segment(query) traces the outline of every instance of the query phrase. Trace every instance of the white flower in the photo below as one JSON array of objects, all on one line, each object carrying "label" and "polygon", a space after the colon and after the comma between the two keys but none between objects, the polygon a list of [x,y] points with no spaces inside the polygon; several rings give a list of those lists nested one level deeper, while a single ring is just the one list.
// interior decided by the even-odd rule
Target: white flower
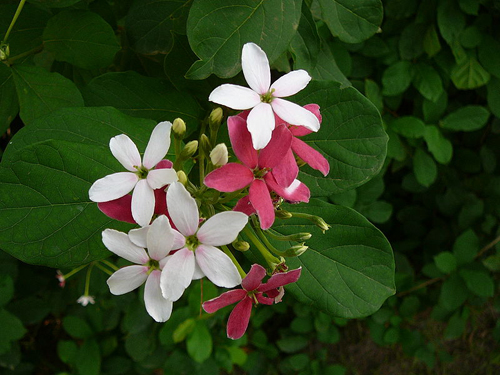
[{"label": "white flower", "polygon": [[82,295],[77,299],[77,303],[79,303],[83,306],[85,307],[86,306],[90,303],[91,304],[95,304],[95,301],[93,296],[87,295]]},{"label": "white flower", "polygon": [[[108,249],[117,255],[134,263],[134,265],[124,267],[115,272],[107,281],[111,293],[115,295],[125,294],[137,288],[145,282],[144,298],[146,309],[150,316],[158,322],[164,322],[169,319],[172,311],[172,301],[163,298],[160,287],[160,276],[163,268],[170,258],[168,255],[174,243],[174,234],[168,219],[165,215],[160,215],[149,227],[131,230],[128,234],[107,228],[102,234],[103,243]],[[148,252],[144,248],[147,246]]]},{"label": "white flower", "polygon": [[242,55],[242,69],[246,80],[251,89],[237,85],[227,84],[222,85],[213,90],[209,97],[210,101],[238,110],[252,109],[248,115],[247,126],[252,138],[253,147],[258,150],[264,148],[270,141],[272,132],[275,127],[275,113],[282,119],[292,125],[301,125],[312,131],[319,131],[320,123],[313,113],[294,103],[281,99],[295,94],[307,86],[311,78],[305,70],[292,71],[279,78],[271,85],[270,67],[266,54],[260,47],[253,43],[247,43],[243,46]]},{"label": "white flower", "polygon": [[128,136],[123,134],[112,138],[110,142],[110,148],[113,155],[129,172],[120,172],[109,175],[94,182],[89,191],[89,198],[95,202],[107,202],[124,196],[133,190],[132,201],[132,216],[139,225],[144,226],[149,224],[153,215],[155,203],[154,190],[178,180],[174,169],[169,168],[163,169],[153,169],[166,155],[170,145],[170,135],[172,124],[166,121],[160,123],[154,128],[142,159],[136,146]]},{"label": "white flower", "polygon": [[173,245],[174,249],[181,248],[170,257],[168,263],[164,266],[161,276],[161,287],[164,297],[170,300],[175,301],[179,299],[192,280],[201,278],[205,276],[218,287],[232,288],[241,283],[241,278],[235,265],[227,255],[215,246],[219,246],[228,244],[235,240],[238,234],[248,222],[248,216],[240,212],[232,211],[219,213],[211,217],[199,228],[199,214],[196,202],[181,183],[175,182],[170,185],[167,191],[167,204],[171,219],[179,231],[177,243]]}]

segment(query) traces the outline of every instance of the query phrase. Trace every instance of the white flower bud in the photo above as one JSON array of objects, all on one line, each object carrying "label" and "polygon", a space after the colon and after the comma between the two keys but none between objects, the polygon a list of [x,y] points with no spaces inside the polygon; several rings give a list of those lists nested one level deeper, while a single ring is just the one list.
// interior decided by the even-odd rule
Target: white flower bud
[{"label": "white flower bud", "polygon": [[216,145],[210,153],[210,157],[213,165],[216,166],[222,166],[228,163],[228,151],[226,145],[223,143],[219,143],[221,144]]}]

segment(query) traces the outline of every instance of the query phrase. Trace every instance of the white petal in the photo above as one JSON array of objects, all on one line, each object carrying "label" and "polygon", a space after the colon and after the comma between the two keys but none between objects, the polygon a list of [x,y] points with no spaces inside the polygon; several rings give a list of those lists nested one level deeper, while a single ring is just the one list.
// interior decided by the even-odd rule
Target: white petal
[{"label": "white petal", "polygon": [[296,104],[286,100],[275,98],[271,104],[273,109],[278,116],[285,121],[292,125],[300,125],[306,127],[306,128],[315,132],[319,130],[320,126],[319,120],[313,113],[306,109]]},{"label": "white petal", "polygon": [[131,242],[138,246],[143,248],[147,248],[147,234],[150,226],[149,225],[147,226],[130,230],[128,233],[129,238]]},{"label": "white petal", "polygon": [[134,219],[139,225],[143,226],[147,226],[150,222],[154,212],[155,201],[154,192],[151,188],[146,180],[142,178],[137,184],[132,195],[132,215]]},{"label": "white petal", "polygon": [[138,181],[138,177],[135,173],[125,172],[119,172],[104,177],[94,182],[89,191],[89,199],[95,202],[107,202],[122,197],[130,192],[134,187]]},{"label": "white petal", "polygon": [[158,189],[173,182],[178,181],[178,177],[176,171],[172,168],[167,168],[163,169],[157,169],[149,171],[147,177],[147,181],[152,189]]},{"label": "white petal", "polygon": [[163,298],[161,291],[160,284],[161,271],[155,270],[149,276],[146,282],[144,293],[144,298],[146,310],[153,319],[158,322],[163,322],[167,321],[170,317],[172,312],[173,302]]},{"label": "white petal", "polygon": [[174,240],[172,246],[172,250],[176,250],[181,248],[185,246],[185,237],[181,233],[174,229],[172,229],[172,230],[174,234]]},{"label": "white petal", "polygon": [[159,264],[160,270],[163,270],[164,267],[167,263],[171,257],[171,255],[168,255],[168,256],[159,261]]},{"label": "white petal", "polygon": [[240,284],[242,280],[236,267],[229,257],[220,250],[214,247],[206,245],[199,245],[195,252],[196,260],[201,269],[210,281],[219,287],[232,288]]},{"label": "white petal", "polygon": [[112,229],[105,229],[102,233],[102,240],[107,249],[119,256],[134,263],[139,264],[144,264],[148,262],[149,258],[144,248],[139,247],[132,243],[127,234],[122,232],[117,231]]},{"label": "white petal", "polygon": [[169,121],[165,121],[159,123],[153,130],[151,135],[143,157],[143,164],[147,169],[151,169],[159,162],[164,158],[167,153],[170,146],[170,134],[172,125]]},{"label": "white petal", "polygon": [[161,276],[161,284],[160,282],[163,297],[175,302],[181,297],[184,291],[190,284],[192,280],[195,268],[195,260],[194,253],[186,248],[185,248],[178,251],[170,257],[167,263],[163,268]]},{"label": "white petal", "polygon": [[152,259],[158,260],[158,261],[166,257],[171,250],[174,239],[174,235],[168,219],[165,215],[161,215],[153,221],[151,225],[147,234],[147,247],[149,255]]},{"label": "white petal", "polygon": [[243,73],[248,84],[254,91],[260,94],[266,94],[269,90],[270,83],[271,79],[269,62],[265,52],[260,47],[253,43],[247,43],[243,46],[242,53],[242,67]]},{"label": "white petal", "polygon": [[195,262],[195,270],[193,276],[193,280],[198,280],[204,277],[205,277],[205,275],[199,266],[197,262]]},{"label": "white petal", "polygon": [[261,103],[251,110],[247,119],[247,127],[252,137],[252,142],[254,149],[258,150],[264,148],[270,141],[275,125],[275,117],[271,105],[268,103]]},{"label": "white petal", "polygon": [[137,170],[135,167],[141,167],[141,158],[138,150],[134,142],[125,134],[122,134],[111,138],[109,145],[112,153],[117,160],[128,170],[133,172]]},{"label": "white petal", "polygon": [[197,233],[197,237],[203,245],[219,246],[228,244],[232,242],[236,239],[238,234],[248,222],[248,216],[244,213],[233,211],[229,211],[225,212],[222,212],[215,215],[208,219],[201,227]]},{"label": "white petal", "polygon": [[311,79],[308,73],[304,70],[295,70],[297,71],[292,71],[284,75],[274,82],[271,87],[271,92],[274,88],[273,97],[287,97],[295,94],[303,89],[307,86]]},{"label": "white petal", "polygon": [[252,108],[261,102],[260,95],[254,91],[248,88],[236,85],[228,84],[223,84],[212,91],[209,97],[209,101],[229,107],[236,110],[243,110]]},{"label": "white petal", "polygon": [[117,271],[113,273],[107,281],[111,293],[115,295],[119,295],[127,293],[135,289],[144,283],[148,277],[147,273],[148,267],[136,265],[133,265],[122,268]]},{"label": "white petal", "polygon": [[199,217],[198,208],[195,200],[180,182],[174,182],[169,187],[167,191],[167,207],[171,218],[177,229],[186,237],[194,234],[198,230]]}]

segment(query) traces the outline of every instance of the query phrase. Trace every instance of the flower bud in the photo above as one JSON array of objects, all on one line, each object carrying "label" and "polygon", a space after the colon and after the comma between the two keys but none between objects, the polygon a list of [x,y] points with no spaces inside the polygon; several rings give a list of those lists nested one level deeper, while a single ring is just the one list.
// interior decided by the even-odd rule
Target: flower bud
[{"label": "flower bud", "polygon": [[292,216],[293,215],[289,212],[285,210],[276,210],[276,216],[281,219],[290,219]]},{"label": "flower bud", "polygon": [[198,148],[198,141],[196,140],[194,140],[187,143],[184,148],[181,152],[180,154],[180,158],[181,160],[185,160],[189,158],[195,154]]},{"label": "flower bud", "polygon": [[312,219],[313,223],[320,228],[323,232],[323,233],[331,227],[331,226],[324,221],[325,220],[318,216],[313,216]]},{"label": "flower bud", "polygon": [[222,166],[228,163],[228,151],[226,146],[224,143],[220,143],[214,147],[210,153],[210,155],[211,161],[214,166]]},{"label": "flower bud", "polygon": [[236,251],[237,250],[243,252],[249,250],[250,246],[248,242],[239,240],[234,240],[236,241],[233,241],[232,245]]},{"label": "flower bud", "polygon": [[8,59],[10,55],[10,49],[9,44],[5,43],[4,43],[0,45],[0,61],[4,61]]},{"label": "flower bud", "polygon": [[186,173],[184,171],[180,170],[181,171],[177,171],[178,181],[184,185],[185,186],[188,181],[188,179]]},{"label": "flower bud", "polygon": [[308,248],[309,247],[303,244],[305,243],[303,243],[291,247],[283,252],[284,253],[280,254],[286,257],[294,257],[299,256],[305,252]]},{"label": "flower bud", "polygon": [[200,149],[203,154],[203,155],[207,156],[210,154],[210,150],[212,149],[209,138],[204,134],[203,133],[200,137]]},{"label": "flower bud", "polygon": [[186,125],[184,121],[180,118],[176,118],[173,123],[172,130],[174,134],[174,137],[180,140],[184,138],[186,131]]},{"label": "flower bud", "polygon": [[212,111],[209,116],[209,125],[212,130],[216,131],[222,121],[223,116],[223,112],[222,108],[218,107],[213,110]]}]

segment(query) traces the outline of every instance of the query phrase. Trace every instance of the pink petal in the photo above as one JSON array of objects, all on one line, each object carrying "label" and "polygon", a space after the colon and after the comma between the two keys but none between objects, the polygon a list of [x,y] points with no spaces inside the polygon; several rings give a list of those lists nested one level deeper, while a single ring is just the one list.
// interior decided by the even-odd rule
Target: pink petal
[{"label": "pink petal", "polygon": [[296,269],[287,272],[274,274],[266,283],[261,285],[257,290],[261,292],[266,292],[288,284],[296,282],[299,278],[301,273],[301,268]]},{"label": "pink petal", "polygon": [[162,169],[157,169],[149,171],[147,177],[147,181],[152,189],[158,189],[169,184],[173,182],[178,181],[178,177],[176,171],[171,168],[164,168]]},{"label": "pink petal", "polygon": [[274,222],[275,216],[274,207],[268,190],[265,182],[261,180],[254,180],[250,187],[249,192],[249,199],[256,211],[260,221],[260,225],[262,229],[267,229],[271,227]]},{"label": "pink petal", "polygon": [[253,43],[247,43],[243,46],[241,59],[242,61],[242,68],[245,79],[250,87],[259,94],[263,94],[268,93],[271,79],[269,63],[265,52],[260,47]]},{"label": "pink petal", "polygon": [[299,170],[296,160],[291,149],[290,148],[282,159],[280,163],[273,168],[272,172],[278,184],[284,187],[287,187],[291,185],[293,181],[297,178]]},{"label": "pink petal", "polygon": [[297,138],[293,138],[291,147],[294,152],[305,162],[312,168],[318,170],[325,176],[329,173],[330,166],[327,159],[323,155],[313,148],[308,145],[303,141]]},{"label": "pink petal", "polygon": [[264,177],[265,182],[269,188],[288,201],[293,202],[308,202],[310,197],[310,191],[308,187],[304,184],[298,180],[294,180],[290,186],[286,188],[284,188],[278,184],[271,173],[267,173]]},{"label": "pink petal", "polygon": [[[168,213],[166,203],[166,193],[164,188],[162,186],[162,188],[154,190],[155,202],[155,204],[154,213],[158,215],[164,214],[165,215],[171,220],[170,216]],[[172,221],[171,224],[172,226]]]},{"label": "pink petal", "polygon": [[280,163],[283,159],[283,158],[290,149],[292,140],[292,135],[285,125],[279,125],[272,133],[272,137],[269,143],[265,148],[261,150],[258,160],[258,164],[259,168],[272,168]]},{"label": "pink petal", "polygon": [[[290,130],[294,136],[303,136],[311,133],[312,131],[308,129],[303,126],[292,126],[291,125]],[[313,113],[318,119],[320,125],[322,121],[322,117],[320,113],[320,106],[316,104],[308,104],[303,107]]]},{"label": "pink petal", "polygon": [[180,182],[174,182],[169,187],[167,193],[167,205],[169,212],[171,218],[179,232],[180,232],[185,236],[191,236],[197,231],[199,222],[199,214],[197,205],[195,200]]},{"label": "pink petal", "polygon": [[150,222],[154,212],[154,205],[155,207],[153,188],[152,190],[147,181],[148,180],[143,179],[138,182],[136,186],[132,195],[132,215],[135,220],[139,225],[144,226],[148,225]]},{"label": "pink petal", "polygon": [[149,258],[144,248],[139,247],[132,243],[127,234],[122,232],[117,231],[112,229],[105,229],[102,233],[102,240],[106,248],[115,254],[131,262],[138,264],[145,264],[149,259]]},{"label": "pink petal", "polygon": [[271,104],[273,109],[277,115],[291,125],[301,125],[315,132],[319,130],[320,126],[319,120],[313,113],[302,107],[296,104],[286,100],[275,98]]},{"label": "pink petal", "polygon": [[110,149],[114,157],[128,170],[132,172],[138,171],[136,167],[141,167],[141,158],[138,150],[134,142],[125,134],[122,134],[111,138],[110,143],[109,142]]},{"label": "pink petal", "polygon": [[256,212],[254,208],[251,204],[248,195],[239,200],[233,209],[235,211],[243,212],[244,213],[249,216],[254,213]]},{"label": "pink petal", "polygon": [[170,318],[172,310],[173,305],[172,301],[163,298],[162,293],[160,287],[160,283],[161,271],[157,270],[153,270],[147,279],[144,291],[144,296],[145,306],[148,313],[154,320],[161,323],[166,321]]},{"label": "pink petal", "polygon": [[265,268],[258,264],[253,264],[250,270],[247,275],[242,281],[242,287],[247,291],[252,291],[256,289],[261,285],[262,279],[266,276],[266,272]]},{"label": "pink petal", "polygon": [[244,228],[248,221],[248,216],[244,213],[233,211],[229,211],[225,212],[221,212],[209,218],[200,228],[197,233],[197,237],[202,244],[214,246],[218,246],[230,244],[232,242],[236,239],[240,231]]},{"label": "pink petal", "polygon": [[217,297],[208,301],[204,302],[202,306],[204,310],[208,313],[212,314],[220,309],[232,304],[243,299],[247,294],[243,289],[235,289],[224,293]]},{"label": "pink petal", "polygon": [[143,159],[143,164],[147,169],[151,169],[163,159],[167,153],[170,146],[170,135],[172,124],[168,121],[164,121],[157,124],[153,131],[151,135],[144,154]]},{"label": "pink petal", "polygon": [[107,281],[111,293],[115,295],[121,295],[129,292],[137,288],[145,282],[148,276],[148,267],[144,266],[136,265],[130,265],[122,268],[113,273]]},{"label": "pink petal", "polygon": [[155,168],[158,169],[173,168],[173,164],[170,160],[166,159],[162,159],[158,164],[157,163]]},{"label": "pink petal", "polygon": [[253,172],[247,167],[243,165],[235,163],[229,163],[219,168],[218,168],[211,172],[205,177],[204,184],[209,187],[222,192],[233,192],[242,189],[250,184],[254,178]]},{"label": "pink petal", "polygon": [[258,154],[256,150],[252,147],[251,140],[252,138],[250,133],[247,128],[247,124],[245,119],[241,115],[229,117],[227,121],[229,136],[233,150],[237,158],[244,164],[251,169],[253,169],[257,166]]},{"label": "pink petal", "polygon": [[252,108],[261,102],[259,94],[248,88],[231,84],[223,84],[212,91],[209,97],[209,101],[237,110],[244,110]]},{"label": "pink petal", "polygon": [[172,255],[164,266],[162,272],[160,282],[163,297],[174,302],[178,300],[182,295],[184,291],[191,283],[195,267],[195,258],[194,254],[190,249],[185,248],[176,252]]},{"label": "pink petal", "polygon": [[247,119],[247,126],[248,130],[251,134],[253,147],[257,150],[264,148],[270,141],[272,132],[275,127],[275,117],[270,103],[260,103],[251,110]]},{"label": "pink petal", "polygon": [[271,305],[275,302],[274,298],[270,298],[262,295],[261,293],[257,293],[256,296],[257,300],[260,304]]},{"label": "pink petal", "polygon": [[227,327],[227,334],[228,338],[235,339],[241,338],[246,331],[249,321],[251,313],[252,307],[252,301],[250,297],[246,296],[242,301],[237,304],[231,313],[228,320]]},{"label": "pink petal", "polygon": [[207,245],[199,245],[195,251],[196,262],[197,262],[203,272],[212,283],[220,287],[231,288],[240,284],[242,280],[236,267],[230,258],[223,252],[217,248]]},{"label": "pink petal", "polygon": [[134,188],[137,183],[139,178],[135,173],[127,172],[119,172],[104,177],[94,182],[89,191],[89,199],[95,202],[105,202],[117,199],[122,197],[129,193]]},{"label": "pink petal", "polygon": [[131,208],[131,204],[132,196],[128,194],[120,198],[111,201],[105,202],[99,202],[98,207],[104,214],[113,219],[126,222],[135,224],[136,223],[132,216]]},{"label": "pink petal", "polygon": [[274,82],[271,86],[271,92],[274,88],[273,97],[287,97],[295,94],[303,89],[307,86],[311,79],[308,73],[304,70],[295,70],[297,71],[292,71],[284,75]]}]

